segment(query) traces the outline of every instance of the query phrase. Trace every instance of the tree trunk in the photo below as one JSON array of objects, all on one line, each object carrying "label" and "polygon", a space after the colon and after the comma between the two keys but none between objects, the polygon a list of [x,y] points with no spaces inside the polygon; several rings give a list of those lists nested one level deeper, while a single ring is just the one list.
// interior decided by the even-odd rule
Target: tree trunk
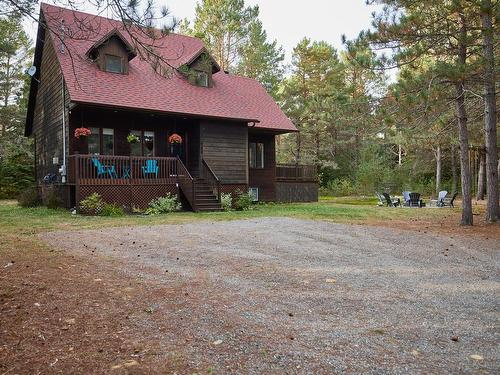
[{"label": "tree trunk", "polygon": [[451,160],[452,180],[452,193],[454,193],[458,191],[458,180],[456,164],[456,150],[455,145],[451,144]]},{"label": "tree trunk", "polygon": [[482,147],[479,151],[479,167],[476,198],[478,200],[484,200],[485,187],[486,171],[485,165],[486,163],[486,158],[485,151]]},{"label": "tree trunk", "polygon": [[435,151],[436,169],[436,195],[438,195],[441,187],[441,181],[442,161],[441,147],[442,146],[438,145]]},{"label": "tree trunk", "polygon": [[296,135],[296,147],[295,160],[297,165],[300,164],[301,158],[301,136],[300,132],[297,132]]},{"label": "tree trunk", "polygon": [[496,106],[495,81],[495,72],[494,49],[492,18],[493,8],[490,0],[483,0],[481,5],[481,15],[483,42],[484,66],[485,112],[485,130],[486,164],[487,194],[488,201],[487,204],[486,221],[491,222],[499,221],[499,194],[498,171],[497,129]]},{"label": "tree trunk", "polygon": [[[469,159],[469,144],[467,122],[467,117],[465,105],[465,94],[464,87],[465,83],[463,77],[455,83],[456,95],[456,115],[458,123],[459,131],[460,159],[461,173],[462,197],[462,214],[461,225],[473,226],[471,190],[471,179]],[[461,66],[465,68],[467,55],[467,29],[465,17],[462,9],[459,15],[460,19],[460,30],[458,48],[458,61]]]},{"label": "tree trunk", "polygon": [[402,164],[402,148],[401,144],[398,144],[398,165],[401,166]]}]

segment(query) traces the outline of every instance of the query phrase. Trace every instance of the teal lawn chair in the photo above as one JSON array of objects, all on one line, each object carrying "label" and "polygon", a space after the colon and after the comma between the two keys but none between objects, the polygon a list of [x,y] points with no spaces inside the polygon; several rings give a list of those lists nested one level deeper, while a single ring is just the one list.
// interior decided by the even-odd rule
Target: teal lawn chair
[{"label": "teal lawn chair", "polygon": [[149,175],[154,174],[157,179],[158,175],[158,161],[153,159],[151,159],[146,161],[146,165],[144,166],[142,166],[142,170],[143,174],[145,177]]},{"label": "teal lawn chair", "polygon": [[108,176],[111,178],[116,178],[117,176],[116,172],[115,167],[114,165],[103,165],[99,159],[97,158],[91,158],[92,162],[97,171],[97,177],[104,177]]}]

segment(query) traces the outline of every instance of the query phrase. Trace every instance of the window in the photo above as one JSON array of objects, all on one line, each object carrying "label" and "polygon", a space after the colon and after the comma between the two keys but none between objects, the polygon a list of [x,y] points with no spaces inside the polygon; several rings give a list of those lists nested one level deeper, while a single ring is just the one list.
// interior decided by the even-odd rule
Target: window
[{"label": "window", "polygon": [[198,72],[197,75],[197,85],[200,86],[204,87],[208,87],[208,74],[205,72]]},{"label": "window", "polygon": [[114,154],[114,129],[110,128],[102,128],[90,127],[91,134],[88,138],[88,150],[89,154],[112,155]]},{"label": "window", "polygon": [[136,156],[154,156],[155,152],[155,135],[153,131],[132,130],[130,133],[137,136],[140,141],[136,143],[131,143],[130,146],[131,155]]},{"label": "window", "polygon": [[264,168],[264,144],[262,143],[256,143],[253,142],[249,143],[249,167],[252,168],[260,168],[260,169]]},{"label": "window", "polygon": [[119,73],[123,73],[123,67],[122,58],[118,56],[110,55],[106,54],[105,57],[105,70],[108,72]]}]

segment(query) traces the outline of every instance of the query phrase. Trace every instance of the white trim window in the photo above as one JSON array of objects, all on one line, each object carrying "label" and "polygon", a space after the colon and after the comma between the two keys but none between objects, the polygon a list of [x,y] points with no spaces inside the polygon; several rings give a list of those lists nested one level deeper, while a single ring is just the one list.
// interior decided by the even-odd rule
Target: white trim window
[{"label": "white trim window", "polygon": [[263,169],[264,167],[264,145],[263,143],[255,142],[250,142],[249,145],[249,167],[253,169]]}]

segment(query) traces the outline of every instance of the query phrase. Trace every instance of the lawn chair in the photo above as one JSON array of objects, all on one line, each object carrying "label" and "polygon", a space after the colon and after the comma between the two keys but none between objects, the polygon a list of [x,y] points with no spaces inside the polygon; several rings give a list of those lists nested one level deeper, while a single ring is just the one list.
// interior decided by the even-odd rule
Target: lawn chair
[{"label": "lawn chair", "polygon": [[99,159],[97,158],[92,158],[91,160],[97,172],[97,177],[109,176],[111,178],[116,178],[117,176],[116,172],[115,167],[114,165],[103,165]]},{"label": "lawn chair", "polygon": [[402,192],[403,196],[403,201],[405,206],[410,206],[410,192],[408,191],[404,191]]},{"label": "lawn chair", "polygon": [[454,201],[458,194],[458,192],[455,192],[450,200],[450,198],[444,198],[441,207],[449,206],[454,208]]},{"label": "lawn chair", "polygon": [[443,207],[443,203],[448,193],[447,191],[440,191],[438,194],[438,198],[436,202],[436,206],[439,207]]},{"label": "lawn chair", "polygon": [[378,193],[380,192],[375,192],[375,196],[376,195],[378,199],[377,206],[384,206],[386,204],[385,199],[382,194]]},{"label": "lawn chair", "polygon": [[383,195],[385,199],[386,203],[388,207],[396,207],[401,205],[400,199],[398,198],[391,198],[389,194],[384,192]]},{"label": "lawn chair", "polygon": [[409,206],[412,207],[424,207],[425,205],[421,199],[420,198],[420,193],[412,192],[408,195],[410,196]]},{"label": "lawn chair", "polygon": [[158,175],[158,161],[153,159],[150,159],[146,161],[146,165],[144,166],[142,166],[142,171],[144,176],[154,174],[157,179]]}]

